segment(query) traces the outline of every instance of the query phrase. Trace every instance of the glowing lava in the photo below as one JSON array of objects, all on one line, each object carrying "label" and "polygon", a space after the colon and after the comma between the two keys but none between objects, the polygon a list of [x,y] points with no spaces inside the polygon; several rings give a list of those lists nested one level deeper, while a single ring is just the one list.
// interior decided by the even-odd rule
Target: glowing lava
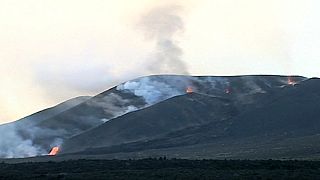
[{"label": "glowing lava", "polygon": [[288,85],[292,85],[293,86],[297,84],[293,79],[293,78],[289,76],[288,79],[288,83],[287,81]]},{"label": "glowing lava", "polygon": [[187,87],[186,92],[187,93],[193,93],[194,92],[192,87]]},{"label": "glowing lava", "polygon": [[59,147],[53,147],[49,154],[47,155],[52,156],[53,156],[57,155],[60,149]]},{"label": "glowing lava", "polygon": [[230,88],[226,88],[228,89],[225,89],[225,93],[228,94],[232,93],[231,92]]}]

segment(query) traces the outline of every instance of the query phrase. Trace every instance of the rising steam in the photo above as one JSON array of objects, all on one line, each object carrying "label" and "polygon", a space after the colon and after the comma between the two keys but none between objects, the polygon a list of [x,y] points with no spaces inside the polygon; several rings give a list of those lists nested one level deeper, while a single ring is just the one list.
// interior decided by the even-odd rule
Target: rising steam
[{"label": "rising steam", "polygon": [[165,73],[184,74],[188,74],[187,66],[182,60],[183,51],[175,39],[176,35],[184,30],[184,23],[182,17],[180,16],[181,6],[171,5],[169,6],[165,6],[157,7],[152,9],[147,13],[142,16],[140,21],[138,25],[143,31],[148,39],[156,42],[155,51],[151,58],[150,62],[147,67],[150,72],[154,74]]}]

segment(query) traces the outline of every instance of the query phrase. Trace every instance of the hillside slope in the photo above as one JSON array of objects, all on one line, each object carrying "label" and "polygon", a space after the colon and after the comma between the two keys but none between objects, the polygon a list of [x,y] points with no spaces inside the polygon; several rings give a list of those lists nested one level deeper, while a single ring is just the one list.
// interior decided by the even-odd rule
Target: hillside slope
[{"label": "hillside slope", "polygon": [[191,127],[216,121],[222,121],[236,115],[237,111],[231,101],[227,99],[217,97],[213,97],[197,94],[189,94],[181,96],[175,97],[145,109],[127,114],[114,119],[98,127],[67,140],[63,145],[62,151],[69,152],[83,150],[90,147],[97,147],[108,146],[137,141],[144,141],[173,131],[182,129],[187,127]]},{"label": "hillside slope", "polygon": [[320,105],[320,79],[311,79],[294,86],[290,86],[279,89],[276,98],[264,103],[264,105],[239,113],[238,115],[223,121],[211,122],[205,125],[195,126],[172,132],[148,141],[138,141],[111,147],[91,148],[77,154],[96,155],[109,154],[108,157],[125,157],[129,158],[138,157],[163,156],[189,158],[248,158],[252,159],[283,158],[291,159],[294,158],[320,158],[319,146],[320,142],[320,113],[319,109]]},{"label": "hillside slope", "polygon": [[[223,133],[233,122],[229,120],[259,107],[263,107],[281,97],[281,92],[285,89],[291,89],[295,86],[285,84],[287,77],[277,76],[242,76],[237,77],[224,77],[222,81],[220,77],[212,77],[210,84],[207,77],[197,77],[203,81],[189,81],[190,85],[195,93],[192,93],[170,99],[159,103],[148,108],[121,116],[95,128],[71,138],[64,142],[62,146],[62,152],[67,153],[81,151],[88,149],[115,146],[128,143],[141,142],[148,142],[165,135],[186,128],[197,128],[202,125],[209,127],[205,124],[217,122],[220,129],[207,129],[215,134],[208,135],[216,138],[218,132]],[[194,137],[186,131],[185,136],[195,138],[186,140],[192,144],[205,136]],[[178,144],[184,142],[185,137],[170,144]],[[161,143],[155,145],[161,147]]]},{"label": "hillside slope", "polygon": [[[187,127],[209,122],[207,117],[200,120],[196,118],[190,119],[188,113],[191,112],[191,117],[195,117],[197,112],[201,112],[204,114],[210,114],[211,109],[217,109],[213,111],[218,115],[217,119],[226,119],[230,116],[222,117],[223,110],[219,110],[219,108],[212,108],[205,103],[196,110],[192,108],[193,104],[188,107],[188,112],[179,106],[181,102],[175,102],[175,111],[165,110],[173,114],[166,117],[162,111],[164,107],[159,111],[146,115],[144,120],[150,119],[150,115],[154,121],[140,124],[144,127],[135,129],[130,127],[129,131],[136,133],[137,137],[128,134],[119,121],[119,124],[114,121],[127,114],[131,116],[130,112],[144,109],[177,96],[185,95],[187,90],[198,94],[200,99],[196,99],[199,105],[204,102],[200,96],[212,97],[217,97],[222,104],[228,102],[236,112],[243,112],[258,106],[262,106],[276,97],[278,91],[288,85],[288,79],[298,82],[306,80],[306,78],[297,76],[293,77],[283,76],[234,76],[230,77],[206,76],[201,77],[168,75],[159,75],[138,78],[121,84],[93,97],[75,100],[78,103],[64,103],[57,108],[49,109],[42,112],[34,114],[31,118],[24,118],[23,120],[1,126],[4,138],[0,138],[1,150],[0,157],[24,157],[47,154],[53,146],[60,146],[63,142],[71,137],[75,136],[73,139],[82,134],[98,129],[100,125],[104,126],[110,123],[115,125],[105,134],[109,135],[100,135],[108,140],[102,139],[97,138],[96,142],[103,141],[101,144],[109,146],[140,140],[148,140],[166,133]],[[186,117],[186,121],[184,125],[179,124],[176,117],[172,116],[175,112],[180,112],[179,116]],[[135,121],[139,122],[136,117],[132,117],[131,120],[132,127],[136,127]],[[143,135],[135,131],[152,131],[152,133]],[[115,130],[119,130],[118,135],[112,134]],[[156,118],[162,118],[157,124]],[[90,140],[85,146],[90,147]],[[80,149],[75,146],[69,149]],[[100,137],[98,134],[93,137]],[[170,119],[174,119],[171,124]],[[159,127],[158,131],[155,127]],[[148,130],[149,126],[152,128]]]}]

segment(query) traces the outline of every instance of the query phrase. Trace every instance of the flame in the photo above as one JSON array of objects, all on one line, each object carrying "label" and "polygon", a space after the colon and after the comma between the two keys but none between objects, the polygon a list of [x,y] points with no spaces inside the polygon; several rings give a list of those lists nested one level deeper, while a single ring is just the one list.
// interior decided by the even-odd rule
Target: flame
[{"label": "flame", "polygon": [[47,155],[52,156],[53,156],[57,155],[60,149],[59,147],[53,147],[49,154]]},{"label": "flame", "polygon": [[293,80],[293,79],[290,75],[288,78],[288,83],[287,81],[288,85],[292,85],[293,86],[297,84],[297,82]]},{"label": "flame", "polygon": [[194,92],[192,87],[187,87],[186,92],[187,93],[193,93]]}]

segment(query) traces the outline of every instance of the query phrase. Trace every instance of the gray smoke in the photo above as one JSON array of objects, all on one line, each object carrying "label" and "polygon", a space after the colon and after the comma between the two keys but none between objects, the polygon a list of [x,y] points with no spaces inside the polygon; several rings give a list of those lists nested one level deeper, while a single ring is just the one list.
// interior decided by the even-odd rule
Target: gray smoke
[{"label": "gray smoke", "polygon": [[148,77],[143,77],[135,80],[129,81],[125,83],[118,86],[117,85],[117,90],[121,91],[122,90],[126,90],[131,92],[137,96],[143,97],[148,105],[151,105],[167,99],[176,96],[181,95],[186,93],[186,88],[190,86],[192,86],[192,77],[184,76],[150,76]]},{"label": "gray smoke", "polygon": [[63,129],[53,129],[41,127],[36,124],[38,124],[49,118],[81,103],[89,99],[90,97],[77,97],[64,102],[58,105],[52,109],[48,109],[42,113],[38,113],[24,118],[12,123],[0,125],[1,138],[0,136],[0,158],[16,158],[29,157],[41,155],[47,155],[50,148],[61,145],[63,141],[61,137],[68,135],[67,131]]},{"label": "gray smoke", "polygon": [[28,139],[24,139],[19,135],[17,133],[16,127],[13,125],[10,125],[6,126],[1,126],[0,128],[2,136],[0,139],[0,157],[3,158],[16,158],[29,157],[38,155],[42,155],[47,153],[45,150],[40,147],[33,144],[32,140]]},{"label": "gray smoke", "polygon": [[187,66],[182,60],[183,51],[181,47],[179,47],[178,43],[175,39],[176,35],[184,30],[184,23],[182,17],[180,16],[181,8],[180,6],[172,5],[168,5],[170,6],[165,6],[153,8],[147,13],[143,15],[138,25],[138,27],[142,29],[148,39],[155,41],[156,45],[155,49],[155,53],[151,57],[150,62],[147,67],[150,72],[154,74],[164,73],[183,74],[188,74]]},{"label": "gray smoke", "polygon": [[227,78],[219,77],[201,77],[201,78],[189,76],[161,75],[163,76],[151,76],[139,78],[122,84],[117,86],[117,90],[122,91],[129,91],[137,96],[143,97],[146,102],[149,106],[165,100],[173,97],[181,95],[186,94],[186,88],[191,87],[196,93],[212,93],[213,91],[217,92],[224,93],[225,88],[228,87],[229,82],[228,82]]},{"label": "gray smoke", "polygon": [[110,117],[102,118],[101,120],[102,122],[106,122],[110,120],[111,118],[115,118],[122,115],[136,110],[140,108],[136,107],[135,106],[130,104],[131,101],[129,99],[125,99],[121,97],[121,96],[114,93],[111,93],[105,96],[105,97],[93,100],[86,102],[87,105],[94,107],[101,108],[104,110],[105,114],[109,116]]},{"label": "gray smoke", "polygon": [[[42,155],[47,155],[49,150],[51,150],[46,147],[40,146],[34,143],[34,139],[41,137],[47,139],[47,142],[50,147],[60,146],[62,144],[63,140],[57,136],[60,136],[67,133],[65,130],[55,130],[46,128],[42,128],[34,126],[28,126],[22,127],[16,125],[12,123],[11,124],[0,126],[0,129],[2,136],[0,139],[0,158],[20,158],[37,156]],[[58,138],[55,138],[50,141],[47,137],[51,137],[55,136]]]}]

